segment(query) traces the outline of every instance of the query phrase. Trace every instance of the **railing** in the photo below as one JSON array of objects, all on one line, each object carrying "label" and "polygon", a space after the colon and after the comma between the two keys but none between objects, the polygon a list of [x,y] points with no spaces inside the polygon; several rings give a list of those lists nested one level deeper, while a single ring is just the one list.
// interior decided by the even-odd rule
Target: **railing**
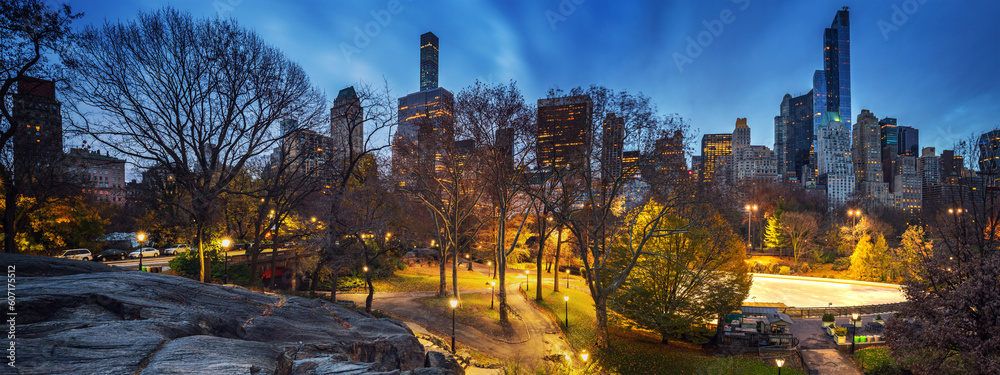
[{"label": "railing", "polygon": [[782,311],[794,318],[821,317],[826,313],[830,313],[836,316],[850,316],[855,313],[863,314],[878,314],[898,312],[904,303],[891,303],[887,304],[848,306],[820,307],[791,307]]}]

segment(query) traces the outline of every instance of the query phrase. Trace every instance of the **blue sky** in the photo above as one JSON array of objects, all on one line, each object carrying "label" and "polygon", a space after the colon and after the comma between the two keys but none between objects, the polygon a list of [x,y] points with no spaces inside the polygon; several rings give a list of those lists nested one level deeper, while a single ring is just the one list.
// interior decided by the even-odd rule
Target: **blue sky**
[{"label": "blue sky", "polygon": [[[700,134],[732,132],[737,117],[748,117],[753,143],[773,147],[773,121],[784,93],[798,95],[810,91],[813,72],[822,68],[822,35],[841,6],[851,7],[852,118],[864,109],[920,129],[920,147],[934,146],[938,153],[960,140],[1000,126],[1000,21],[1000,0],[793,1],[731,0],[679,1],[518,0],[492,1],[426,1],[422,0],[324,1],[205,0],[116,2],[72,0],[68,4],[87,15],[76,25],[127,20],[139,12],[170,5],[201,17],[219,14],[234,17],[302,65],[315,84],[332,98],[342,88],[360,81],[378,83],[387,78],[395,97],[418,91],[419,35],[432,30],[440,39],[440,85],[456,93],[476,80],[499,82],[515,79],[528,101],[533,102],[553,87],[568,88],[596,84],[643,93],[651,97],[662,113],[678,113]],[[689,47],[700,39],[704,47]],[[367,35],[357,39],[359,29]]]}]

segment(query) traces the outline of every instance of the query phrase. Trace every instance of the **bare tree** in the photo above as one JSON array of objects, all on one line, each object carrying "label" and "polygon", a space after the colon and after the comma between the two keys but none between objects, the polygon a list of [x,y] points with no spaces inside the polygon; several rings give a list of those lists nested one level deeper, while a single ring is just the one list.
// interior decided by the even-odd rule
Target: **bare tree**
[{"label": "bare tree", "polygon": [[18,197],[28,188],[30,177],[36,170],[34,159],[22,149],[14,145],[18,133],[22,132],[22,118],[15,113],[14,95],[18,84],[31,77],[53,77],[55,69],[48,57],[63,50],[71,37],[70,23],[83,15],[72,11],[67,4],[56,10],[39,0],[5,0],[0,3],[0,84],[0,187],[3,191],[4,199],[3,219],[4,251],[10,253],[17,252],[15,239],[19,222],[26,216],[18,211],[26,211],[27,207],[19,207]]},{"label": "bare tree", "polygon": [[787,242],[792,248],[794,261],[797,265],[800,256],[805,255],[806,249],[809,249],[813,241],[820,232],[819,224],[820,220],[819,214],[812,212],[785,212],[781,218],[783,225],[782,230],[787,240]]},{"label": "bare tree", "polygon": [[270,149],[283,136],[276,126],[280,120],[295,119],[304,124],[320,117],[324,96],[312,87],[302,69],[254,33],[241,28],[235,20],[213,19],[196,20],[189,14],[167,8],[155,12],[139,14],[135,20],[122,24],[107,24],[98,28],[88,28],[81,37],[77,48],[67,55],[67,64],[76,71],[70,90],[77,115],[73,127],[80,132],[91,135],[104,145],[146,167],[163,166],[191,196],[189,210],[195,221],[202,282],[210,275],[204,256],[204,230],[208,220],[217,209],[217,200],[250,159]]},{"label": "bare tree", "polygon": [[[556,210],[557,202],[545,202],[559,222],[570,230],[581,245],[585,276],[594,302],[598,333],[595,344],[602,348],[608,345],[607,314],[607,301],[628,278],[641,255],[652,255],[644,247],[651,239],[686,232],[687,226],[673,227],[666,224],[667,213],[679,210],[696,199],[686,168],[685,127],[678,117],[660,117],[648,97],[591,86],[589,90],[573,89],[571,95],[585,95],[591,103],[586,139],[578,157],[582,159],[577,168],[553,168],[554,177],[564,186],[564,192],[577,208],[567,211]],[[618,163],[619,157],[612,151],[604,158],[606,145],[593,142],[593,135],[616,126],[604,126],[609,119],[620,122],[621,133],[609,144],[639,151],[641,156],[627,166]],[[655,201],[657,209],[640,215],[628,214],[649,204]],[[624,246],[613,246],[610,239],[625,235]],[[555,97],[562,92],[552,91],[549,97]],[[647,230],[632,230],[637,226],[644,226]],[[569,185],[577,188],[568,191]]]}]

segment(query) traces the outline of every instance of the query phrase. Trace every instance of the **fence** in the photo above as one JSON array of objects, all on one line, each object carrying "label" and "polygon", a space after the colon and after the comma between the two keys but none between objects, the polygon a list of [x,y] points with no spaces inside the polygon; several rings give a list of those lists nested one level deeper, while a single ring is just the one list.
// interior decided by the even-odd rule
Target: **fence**
[{"label": "fence", "polygon": [[793,307],[783,310],[788,316],[795,318],[820,317],[826,313],[830,313],[836,316],[850,316],[855,313],[863,314],[878,314],[898,312],[904,303],[891,303],[889,304],[866,305],[856,306],[813,307]]}]

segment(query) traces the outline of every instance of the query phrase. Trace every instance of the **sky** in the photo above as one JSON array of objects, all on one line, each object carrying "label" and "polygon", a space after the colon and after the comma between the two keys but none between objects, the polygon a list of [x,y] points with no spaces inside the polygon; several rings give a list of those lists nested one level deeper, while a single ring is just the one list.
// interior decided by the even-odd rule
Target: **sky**
[{"label": "sky", "polygon": [[802,95],[811,89],[813,72],[822,68],[823,31],[831,24],[837,10],[848,5],[851,19],[852,121],[863,108],[920,130],[920,147],[936,147],[937,154],[963,140],[1000,126],[1000,0],[818,0],[800,1],[726,0],[682,1],[514,0],[490,1],[382,0],[366,1],[150,0],[127,2],[69,0],[74,11],[86,13],[76,27],[128,21],[139,13],[170,5],[199,17],[233,17],[302,66],[314,84],[332,100],[340,89],[363,82],[379,84],[385,79],[397,98],[419,90],[419,35],[430,30],[440,38],[440,86],[457,93],[477,80],[498,83],[514,80],[529,103],[545,96],[549,89],[596,85],[648,95],[662,113],[684,117],[698,134],[732,133],[737,118],[745,116],[752,131],[752,144],[773,147],[773,125],[783,94]]}]

